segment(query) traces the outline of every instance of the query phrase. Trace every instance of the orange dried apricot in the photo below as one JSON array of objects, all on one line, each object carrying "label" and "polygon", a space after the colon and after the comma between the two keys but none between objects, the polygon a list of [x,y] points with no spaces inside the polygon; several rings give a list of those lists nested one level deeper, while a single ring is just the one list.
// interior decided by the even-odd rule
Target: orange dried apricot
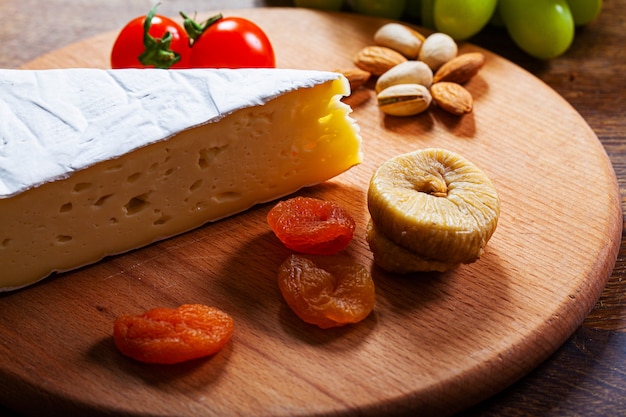
[{"label": "orange dried apricot", "polygon": [[345,248],[352,239],[355,228],[355,221],[345,209],[335,203],[315,198],[305,197],[295,197],[278,203],[270,210],[267,216],[267,221],[273,231],[280,241],[288,248],[298,252],[310,254],[328,255],[336,253]]},{"label": "orange dried apricot", "polygon": [[340,261],[335,259],[313,260],[299,254],[292,254],[280,265],[278,273],[278,284],[285,301],[299,318],[308,323],[316,325],[323,329],[359,322],[366,318],[374,308],[375,300],[375,287],[372,277],[365,267],[352,261]]},{"label": "orange dried apricot", "polygon": [[172,364],[215,354],[225,346],[231,338],[234,327],[232,318],[226,313],[216,308],[198,304],[185,304],[175,309],[165,308],[155,308],[138,315],[124,315],[117,318],[114,323],[114,342],[118,349],[125,355],[142,362],[164,364]]}]

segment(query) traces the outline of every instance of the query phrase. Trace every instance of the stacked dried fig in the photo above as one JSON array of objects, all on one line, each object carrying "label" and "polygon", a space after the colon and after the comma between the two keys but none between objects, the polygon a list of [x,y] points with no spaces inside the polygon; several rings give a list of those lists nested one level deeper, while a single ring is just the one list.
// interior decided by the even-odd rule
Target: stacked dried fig
[{"label": "stacked dried fig", "polygon": [[474,164],[459,154],[444,149],[428,148],[394,157],[382,164],[372,176],[368,190],[367,201],[371,218],[368,224],[366,239],[374,256],[375,263],[385,270],[396,273],[408,273],[424,271],[447,271],[460,265],[475,262],[483,254],[485,246],[496,229],[500,212],[500,200],[494,185],[488,176]]},{"label": "stacked dried fig", "polygon": [[[485,55],[479,52],[472,52],[458,55],[458,46],[451,37],[443,33],[434,33],[426,37],[411,27],[398,23],[389,23],[380,27],[374,35],[374,45],[365,47],[356,54],[354,62],[358,70],[343,72],[351,82],[355,74],[360,74],[362,80],[368,74],[378,77],[375,88],[378,96],[379,107],[384,113],[397,116],[411,116],[425,111],[434,103],[442,109],[456,115],[461,115],[471,112],[473,108],[473,98],[463,84],[470,80],[485,64]],[[365,82],[358,84],[351,83],[353,88],[357,88]]]}]

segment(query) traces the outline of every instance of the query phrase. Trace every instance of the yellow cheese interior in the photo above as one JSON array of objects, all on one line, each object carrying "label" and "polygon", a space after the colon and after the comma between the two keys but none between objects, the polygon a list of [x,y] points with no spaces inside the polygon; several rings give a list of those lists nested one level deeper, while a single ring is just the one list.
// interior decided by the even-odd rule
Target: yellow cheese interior
[{"label": "yellow cheese interior", "polygon": [[352,120],[348,117],[349,107],[340,102],[338,95],[344,92],[340,81],[331,81],[312,88],[302,89],[283,95],[263,105],[240,110],[218,121],[184,131],[172,137],[136,150],[121,157],[99,163],[61,180],[50,182],[12,197],[0,200],[0,290],[9,290],[31,284],[56,271],[67,271],[99,260],[106,256],[134,249],[245,210],[257,203],[276,199],[306,186],[317,184],[335,176],[361,161],[360,137]]}]

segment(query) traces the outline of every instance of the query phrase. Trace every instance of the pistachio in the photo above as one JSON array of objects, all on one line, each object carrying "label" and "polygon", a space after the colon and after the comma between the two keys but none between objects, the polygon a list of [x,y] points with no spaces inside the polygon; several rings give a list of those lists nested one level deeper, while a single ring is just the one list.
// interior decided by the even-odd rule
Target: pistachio
[{"label": "pistachio", "polygon": [[387,114],[395,116],[410,116],[418,114],[426,110],[429,106],[432,100],[431,95],[428,89],[422,85],[418,84],[398,84],[389,87],[381,91],[377,97],[378,103],[380,110]]},{"label": "pistachio", "polygon": [[374,42],[376,45],[388,47],[397,51],[409,59],[416,59],[418,55],[425,37],[423,35],[408,26],[398,23],[388,23],[379,28],[374,35]]},{"label": "pistachio", "polygon": [[437,71],[442,65],[456,56],[458,52],[458,47],[454,39],[445,33],[438,32],[430,35],[425,39],[419,54],[419,60],[425,62],[433,71]]},{"label": "pistachio", "polygon": [[485,62],[485,54],[478,52],[472,52],[459,55],[442,65],[435,74],[433,82],[446,81],[462,84],[468,81],[482,68]]},{"label": "pistachio", "polygon": [[432,99],[439,107],[448,112],[459,116],[471,112],[473,108],[473,99],[470,92],[459,84],[452,82],[440,82],[432,85],[430,90],[432,97]]},{"label": "pistachio", "polygon": [[381,46],[366,46],[357,53],[354,59],[355,65],[359,68],[370,73],[375,76],[379,76],[397,64],[407,61],[407,58],[393,49]]},{"label": "pistachio", "polygon": [[428,88],[433,83],[433,73],[429,66],[423,62],[410,60],[399,64],[393,67],[378,78],[375,87],[376,91],[379,92],[393,85],[400,84],[420,84]]}]

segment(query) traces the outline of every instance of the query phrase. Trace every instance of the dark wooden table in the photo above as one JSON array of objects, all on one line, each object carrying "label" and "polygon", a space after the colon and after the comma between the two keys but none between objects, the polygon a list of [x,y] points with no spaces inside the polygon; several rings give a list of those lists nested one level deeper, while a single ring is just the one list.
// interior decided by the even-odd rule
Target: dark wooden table
[{"label": "dark wooden table", "polygon": [[[626,416],[626,240],[622,237],[621,249],[609,282],[597,303],[581,326],[564,345],[547,360],[528,375],[492,398],[465,412],[463,416]],[[470,41],[500,55],[528,70],[564,97],[582,116],[595,132],[604,146],[613,164],[621,191],[626,189],[626,59],[623,51],[626,29],[626,3],[622,0],[605,0],[602,14],[593,24],[578,30],[573,45],[565,55],[549,61],[539,61],[531,58],[518,49],[503,30],[490,26]],[[0,68],[16,68],[47,52],[103,32],[119,29],[132,17],[143,14],[151,7],[151,1],[103,0],[0,0]],[[198,11],[256,7],[291,6],[291,1],[261,1],[245,0],[225,1],[169,0],[160,5],[159,13],[175,16],[179,10]],[[0,416],[17,415],[0,405]],[[593,184],[581,184],[581,190]]]}]

